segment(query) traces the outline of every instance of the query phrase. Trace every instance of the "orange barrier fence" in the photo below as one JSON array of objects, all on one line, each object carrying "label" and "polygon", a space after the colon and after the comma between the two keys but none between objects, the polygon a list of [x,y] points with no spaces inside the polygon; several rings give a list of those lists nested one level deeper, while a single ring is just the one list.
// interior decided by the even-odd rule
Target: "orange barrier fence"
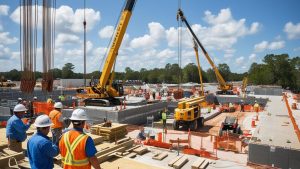
[{"label": "orange barrier fence", "polygon": [[292,122],[294,129],[300,143],[300,131],[298,126],[293,115],[290,107],[288,102],[286,94],[284,94],[283,97],[285,101],[287,109],[288,109],[288,113]]},{"label": "orange barrier fence", "polygon": [[42,114],[40,113],[44,114],[49,115],[50,111],[52,111],[54,107],[53,108],[53,104],[51,104],[44,102],[34,102],[33,104],[34,110],[34,114]]}]

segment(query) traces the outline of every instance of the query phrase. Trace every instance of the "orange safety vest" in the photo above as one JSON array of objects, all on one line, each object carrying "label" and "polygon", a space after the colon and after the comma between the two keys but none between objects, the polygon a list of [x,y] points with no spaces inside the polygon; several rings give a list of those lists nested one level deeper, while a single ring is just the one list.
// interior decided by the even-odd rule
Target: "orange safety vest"
[{"label": "orange safety vest", "polygon": [[72,130],[65,133],[60,140],[59,145],[60,153],[62,157],[62,161],[64,168],[65,169],[91,169],[91,164],[85,152],[86,140],[87,142],[88,137],[87,135],[78,131],[77,131]]},{"label": "orange safety vest", "polygon": [[50,126],[54,129],[57,128],[61,128],[63,127],[63,123],[59,121],[59,120],[62,115],[60,111],[56,110],[52,110],[49,114],[49,117],[53,123],[53,126]]}]

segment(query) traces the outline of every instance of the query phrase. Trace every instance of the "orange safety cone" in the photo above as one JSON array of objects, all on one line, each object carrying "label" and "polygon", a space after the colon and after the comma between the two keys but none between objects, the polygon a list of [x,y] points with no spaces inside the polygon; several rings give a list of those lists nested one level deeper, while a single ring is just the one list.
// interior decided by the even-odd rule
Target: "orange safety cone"
[{"label": "orange safety cone", "polygon": [[252,118],[251,127],[255,127],[256,126],[254,118],[253,120]]},{"label": "orange safety cone", "polygon": [[158,135],[158,142],[162,142],[162,132],[159,132]]}]

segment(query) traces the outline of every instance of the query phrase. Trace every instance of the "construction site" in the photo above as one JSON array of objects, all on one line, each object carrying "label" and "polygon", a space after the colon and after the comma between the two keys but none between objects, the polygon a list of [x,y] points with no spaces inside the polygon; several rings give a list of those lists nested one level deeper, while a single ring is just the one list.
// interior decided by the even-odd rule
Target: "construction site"
[{"label": "construction site", "polygon": [[[37,119],[44,115],[50,116],[51,111],[57,110],[57,103],[61,104],[62,122],[64,131],[72,130],[78,120],[74,120],[74,111],[83,110],[89,118],[84,120],[83,133],[92,139],[96,150],[95,156],[102,169],[211,169],[226,168],[230,169],[269,168],[295,169],[300,168],[300,95],[287,89],[274,85],[262,85],[248,84],[248,76],[243,77],[243,81],[229,81],[225,79],[212,58],[197,36],[181,8],[177,10],[177,20],[186,27],[193,40],[193,52],[196,57],[197,73],[200,83],[181,83],[175,84],[161,83],[151,84],[138,79],[134,81],[124,81],[114,78],[117,57],[121,45],[137,0],[126,0],[115,28],[111,44],[106,55],[99,79],[86,78],[86,55],[84,59],[84,77],[79,79],[55,79],[51,70],[54,68],[54,34],[55,25],[52,7],[54,0],[43,0],[43,54],[42,63],[43,67],[42,78],[39,83],[35,77],[36,64],[36,33],[32,26],[36,24],[36,18],[32,16],[34,12],[34,1],[24,0],[19,2],[23,7],[20,22],[21,52],[21,65],[22,75],[19,81],[10,81],[11,77],[1,77],[0,100],[0,169],[28,169],[33,168],[29,155],[29,141],[38,131]],[[10,119],[16,114],[16,107],[21,104],[26,107],[25,115],[20,118],[24,124],[33,123],[26,132],[26,140],[21,142],[21,151],[15,151],[9,148],[12,142],[7,133]],[[216,83],[204,83],[199,58],[198,48],[207,61],[216,79]],[[66,154],[61,153],[53,157],[54,169],[60,169],[67,165],[66,158],[68,153],[74,153],[73,141]],[[53,132],[49,131],[47,139],[54,142]],[[66,139],[65,132],[59,138]],[[86,32],[86,23],[84,19],[83,26]],[[59,149],[64,140],[59,140]]]}]

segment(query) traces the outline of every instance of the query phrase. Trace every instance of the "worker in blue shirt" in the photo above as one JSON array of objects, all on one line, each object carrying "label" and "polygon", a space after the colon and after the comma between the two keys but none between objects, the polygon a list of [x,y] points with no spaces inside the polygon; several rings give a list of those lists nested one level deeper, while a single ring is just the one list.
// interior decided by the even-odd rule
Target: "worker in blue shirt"
[{"label": "worker in blue shirt", "polygon": [[6,128],[6,136],[8,140],[8,145],[9,149],[18,152],[22,152],[22,142],[26,140],[27,136],[26,132],[29,128],[31,124],[31,120],[29,120],[27,124],[24,124],[22,120],[21,119],[24,115],[27,110],[25,106],[22,104],[17,104],[14,108],[13,113],[14,111],[14,115],[8,120]]},{"label": "worker in blue shirt", "polygon": [[34,126],[37,127],[37,133],[32,136],[29,140],[27,144],[27,154],[29,159],[30,165],[32,169],[53,169],[54,167],[53,157],[57,156],[59,154],[59,150],[58,146],[52,143],[48,136],[47,136],[50,130],[50,126],[53,125],[53,124],[50,119],[47,115],[41,115],[40,117],[39,115],[35,121]]}]

